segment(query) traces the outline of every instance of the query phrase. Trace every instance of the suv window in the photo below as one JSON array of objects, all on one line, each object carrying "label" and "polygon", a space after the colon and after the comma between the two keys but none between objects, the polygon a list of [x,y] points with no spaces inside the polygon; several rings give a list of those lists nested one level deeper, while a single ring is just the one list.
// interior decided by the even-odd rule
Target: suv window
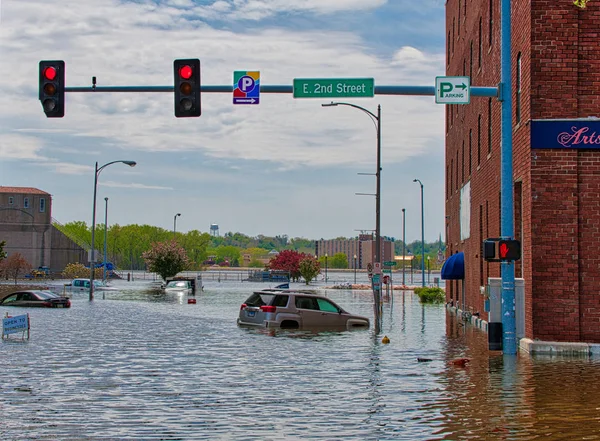
[{"label": "suv window", "polygon": [[315,298],[307,297],[296,297],[295,302],[296,307],[300,309],[317,310],[319,310],[319,307],[317,303]]},{"label": "suv window", "polygon": [[338,308],[328,300],[319,298],[318,297],[317,302],[319,307],[318,309],[322,311],[330,312],[334,312],[338,313],[342,311]]},{"label": "suv window", "polygon": [[289,299],[289,295],[276,295],[272,305],[278,307],[286,307],[288,303]]},{"label": "suv window", "polygon": [[252,306],[259,307],[265,305],[269,305],[275,296],[274,294],[264,293],[260,293],[256,292],[249,297],[245,302],[248,306]]}]

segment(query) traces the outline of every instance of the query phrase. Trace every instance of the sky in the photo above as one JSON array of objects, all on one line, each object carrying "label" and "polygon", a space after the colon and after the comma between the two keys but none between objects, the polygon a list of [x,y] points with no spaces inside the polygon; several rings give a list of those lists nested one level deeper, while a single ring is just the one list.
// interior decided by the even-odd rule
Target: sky
[{"label": "sky", "polygon": [[[104,168],[97,178],[97,222],[103,224],[108,197],[108,225],[146,224],[173,229],[175,213],[177,231],[199,230],[208,233],[211,224],[218,224],[220,233],[239,232],[251,236],[264,235],[327,239],[352,236],[375,229],[376,155],[376,126],[366,113],[347,106],[321,107],[332,100],[293,98],[292,94],[261,94],[259,105],[233,105],[232,93],[202,93],[202,115],[198,118],[174,118],[174,93],[66,93],[65,118],[46,118],[38,98],[39,60],[65,60],[66,87],[89,86],[94,75],[99,86],[173,86],[173,59],[200,58],[203,85],[233,85],[233,71],[259,71],[261,85],[292,85],[294,78],[373,78],[376,86],[435,86],[435,77],[445,75],[445,9],[443,0],[128,0],[0,0],[0,185],[35,187],[52,194],[52,216],[59,222],[92,221],[94,166],[117,160],[136,160],[134,169],[119,162]],[[402,208],[406,208],[406,242],[421,239],[421,193],[416,178],[422,181],[425,241],[444,239],[444,108],[430,96],[376,96],[372,98],[338,98],[376,113],[381,104],[381,235],[402,239],[403,229]]]}]

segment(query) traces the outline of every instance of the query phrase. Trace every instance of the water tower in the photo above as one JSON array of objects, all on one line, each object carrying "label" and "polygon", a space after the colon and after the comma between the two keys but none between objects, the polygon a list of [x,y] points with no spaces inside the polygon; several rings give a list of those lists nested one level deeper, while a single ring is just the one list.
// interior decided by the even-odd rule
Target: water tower
[{"label": "water tower", "polygon": [[210,232],[211,236],[214,236],[218,237],[219,235],[219,228],[218,224],[211,224],[210,227]]}]

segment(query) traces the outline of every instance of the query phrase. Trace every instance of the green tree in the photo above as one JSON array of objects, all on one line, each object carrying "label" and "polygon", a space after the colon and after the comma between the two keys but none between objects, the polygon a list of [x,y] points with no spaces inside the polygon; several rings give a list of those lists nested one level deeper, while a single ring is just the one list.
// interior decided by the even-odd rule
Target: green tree
[{"label": "green tree", "polygon": [[311,255],[309,255],[300,260],[299,265],[299,270],[300,274],[304,279],[307,286],[310,281],[320,273],[320,263]]},{"label": "green tree", "polygon": [[339,252],[341,253],[337,253],[332,257],[330,258],[329,265],[330,268],[339,269],[343,269],[348,268],[348,263],[346,254]]},{"label": "green tree", "polygon": [[4,250],[4,245],[5,247],[6,243],[5,241],[0,241],[0,262],[4,259],[6,258],[7,254]]},{"label": "green tree", "polygon": [[165,280],[169,277],[172,277],[189,267],[189,261],[185,251],[174,239],[163,242],[157,242],[152,244],[151,249],[143,253],[142,256],[148,267],[149,271],[156,273]]}]

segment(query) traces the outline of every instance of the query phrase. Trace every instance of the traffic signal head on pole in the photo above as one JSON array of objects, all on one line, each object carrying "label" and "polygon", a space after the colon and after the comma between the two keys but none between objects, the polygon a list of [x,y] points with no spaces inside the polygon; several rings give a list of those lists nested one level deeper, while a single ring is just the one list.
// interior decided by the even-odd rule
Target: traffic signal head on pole
[{"label": "traffic signal head on pole", "polygon": [[498,254],[499,260],[504,261],[510,261],[519,260],[521,257],[521,248],[519,240],[500,240],[498,243]]},{"label": "traffic signal head on pole", "polygon": [[59,118],[64,116],[65,104],[65,63],[61,60],[48,61],[43,59],[39,64],[39,99],[42,105],[44,112],[48,118]]},{"label": "traffic signal head on pole", "polygon": [[200,69],[200,63],[199,59],[179,59],[174,61],[174,109],[176,117],[197,117],[201,115],[201,99],[200,88],[201,84]]}]

